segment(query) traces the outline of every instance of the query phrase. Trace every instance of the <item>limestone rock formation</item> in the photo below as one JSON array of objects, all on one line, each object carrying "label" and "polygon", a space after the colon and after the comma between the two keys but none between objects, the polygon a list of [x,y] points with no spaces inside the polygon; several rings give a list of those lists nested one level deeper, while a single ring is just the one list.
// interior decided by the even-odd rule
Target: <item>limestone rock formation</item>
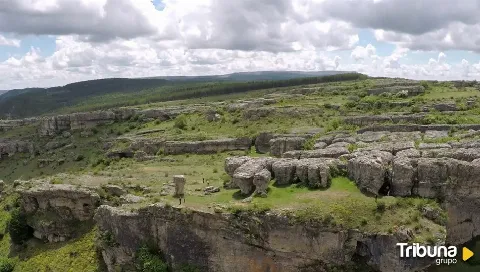
[{"label": "limestone rock formation", "polygon": [[302,159],[297,162],[296,171],[296,175],[300,181],[305,183],[308,187],[313,188],[328,188],[331,183],[330,171],[330,167],[335,166],[338,164],[336,160],[332,159]]},{"label": "limestone rock formation", "polygon": [[173,181],[175,186],[175,196],[184,196],[185,192],[185,189],[184,189],[186,182],[185,176],[181,175],[176,175],[173,177]]},{"label": "limestone rock formation", "polygon": [[229,176],[233,176],[234,173],[237,168],[238,168],[246,162],[250,160],[251,160],[251,158],[246,156],[242,156],[240,157],[230,157],[226,158],[225,163],[225,171]]},{"label": "limestone rock formation", "polygon": [[235,184],[240,188],[242,194],[248,194],[252,192],[254,187],[254,183],[253,182],[255,174],[260,173],[262,170],[270,168],[271,169],[272,162],[265,159],[253,159],[247,161],[235,170],[232,181]]},{"label": "limestone rock formation", "polygon": [[270,141],[270,154],[274,156],[278,157],[282,156],[282,154],[288,151],[298,150],[302,149],[306,139],[302,137],[284,137],[280,138],[275,138],[271,140]]},{"label": "limestone rock formation", "polygon": [[296,168],[298,161],[297,159],[280,159],[276,161],[275,161],[272,166],[272,171],[274,175],[276,182],[277,185],[286,185],[294,183],[297,181],[296,170]]},{"label": "limestone rock formation", "polygon": [[348,165],[347,167],[350,178],[356,182],[359,188],[373,194],[378,195],[380,190],[387,180],[387,176],[389,173],[389,166],[393,158],[393,154],[382,151],[372,151],[371,153],[362,155],[354,158],[348,161]]},{"label": "limestone rock formation", "polygon": [[81,223],[88,223],[92,220],[95,209],[100,205],[100,198],[98,194],[89,189],[68,185],[39,184],[30,188],[26,187],[19,189],[23,208],[28,217],[28,224],[34,231],[34,237],[52,242],[64,241],[76,235]]},{"label": "limestone rock formation", "polygon": [[254,174],[253,180],[253,184],[255,187],[255,194],[265,196],[267,195],[267,189],[270,181],[272,177],[271,172],[266,169],[264,169]]},{"label": "limestone rock formation", "polygon": [[245,151],[250,149],[252,144],[252,140],[247,137],[242,138],[232,139],[209,140],[203,141],[185,142],[181,142],[169,141],[165,142],[164,152],[168,155],[174,155],[191,153],[194,154],[208,154],[227,151],[241,150]]},{"label": "limestone rock formation", "polygon": [[275,136],[271,133],[265,132],[264,133],[260,133],[256,138],[255,140],[255,144],[256,152],[259,153],[266,153],[270,152],[270,140]]},{"label": "limestone rock formation", "polygon": [[35,145],[31,142],[27,141],[16,140],[0,139],[0,158],[8,156],[12,156],[18,153],[22,153],[29,154],[33,155],[35,153],[36,149]]},{"label": "limestone rock formation", "polygon": [[155,204],[133,212],[107,206],[101,206],[94,215],[101,235],[107,235],[113,239],[115,244],[100,242],[100,250],[109,272],[120,270],[129,271],[133,269],[136,251],[146,240],[165,254],[166,261],[175,269],[187,263],[203,271],[226,271],[233,272],[256,271],[273,271],[296,272],[309,267],[313,271],[325,271],[326,266],[358,265],[358,261],[354,262],[354,256],[361,256],[373,270],[395,272],[418,271],[430,264],[431,260],[425,259],[411,259],[399,258],[397,244],[403,236],[395,234],[365,234],[358,231],[333,229],[317,224],[300,224],[290,220],[286,217],[272,213],[253,216],[249,214],[226,215],[221,213],[208,213],[192,210],[187,213],[178,208],[159,204]]}]

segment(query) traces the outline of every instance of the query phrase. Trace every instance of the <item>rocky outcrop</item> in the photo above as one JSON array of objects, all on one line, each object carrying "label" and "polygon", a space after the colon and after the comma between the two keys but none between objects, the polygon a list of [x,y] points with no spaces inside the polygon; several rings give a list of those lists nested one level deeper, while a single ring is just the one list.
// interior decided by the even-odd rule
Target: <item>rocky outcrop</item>
[{"label": "rocky outcrop", "polygon": [[272,171],[276,181],[277,186],[278,185],[287,185],[292,184],[297,182],[296,169],[298,163],[298,159],[279,159],[272,164]]},{"label": "rocky outcrop", "polygon": [[300,271],[324,271],[329,267],[340,267],[354,264],[360,265],[359,261],[354,261],[354,256],[360,256],[375,270],[394,272],[418,270],[428,265],[428,261],[405,259],[399,258],[398,249],[395,245],[400,240],[396,234],[373,235],[351,230],[343,230],[312,223],[299,223],[293,219],[273,213],[262,214],[238,213],[237,215],[213,214],[197,211],[184,212],[180,209],[160,204],[155,204],[132,213],[103,205],[97,210],[95,218],[103,237],[109,237],[109,240],[99,241],[103,258],[110,272],[132,269],[136,252],[144,243],[149,243],[163,252],[167,262],[175,270],[183,265],[188,264],[202,271],[222,272],[269,271],[295,272]]},{"label": "rocky outcrop", "polygon": [[473,130],[477,131],[480,130],[480,124],[471,124],[449,125],[445,124],[439,125],[428,125],[406,124],[395,124],[393,125],[375,125],[363,128],[358,130],[357,133],[361,134],[367,132],[376,132],[380,131],[397,132],[417,132],[417,131],[425,133],[427,131],[446,131]]},{"label": "rocky outcrop", "polygon": [[373,89],[371,89],[367,90],[368,95],[379,95],[384,93],[397,94],[401,94],[405,96],[405,97],[410,96],[416,96],[424,93],[425,92],[425,88],[423,86],[419,85],[415,85],[413,86],[389,86]]},{"label": "rocky outcrop", "polygon": [[434,104],[432,107],[436,110],[441,112],[448,111],[457,111],[458,109],[455,103],[451,102],[452,103],[442,103]]},{"label": "rocky outcrop", "polygon": [[0,139],[0,158],[8,156],[12,156],[18,153],[24,153],[33,155],[34,154],[36,149],[34,144],[33,143],[28,141],[12,140],[4,140]]},{"label": "rocky outcrop", "polygon": [[389,170],[393,157],[391,153],[380,151],[373,151],[371,152],[364,153],[349,160],[347,167],[350,178],[356,182],[358,187],[362,190],[375,195],[381,194],[381,189],[389,179],[390,170]]},{"label": "rocky outcrop", "polygon": [[264,169],[254,174],[253,183],[255,187],[255,192],[253,192],[257,195],[266,196],[267,194],[267,189],[270,181],[272,177],[271,172],[266,169]]},{"label": "rocky outcrop", "polygon": [[194,105],[191,107],[172,107],[148,109],[126,108],[120,108],[111,110],[87,112],[77,113],[40,118],[39,133],[43,136],[54,136],[64,131],[89,129],[101,124],[112,122],[116,120],[127,120],[133,118],[140,118],[150,120],[156,119],[162,121],[173,119],[180,114],[196,112],[197,110],[201,110],[201,107],[195,107]]},{"label": "rocky outcrop", "polygon": [[229,151],[239,150],[246,151],[250,150],[253,141],[249,138],[245,137],[243,138],[231,139],[209,140],[204,141],[184,142],[169,141],[165,142],[164,149],[165,154],[169,155],[188,154],[186,153],[199,154],[208,154],[220,152]]},{"label": "rocky outcrop", "polygon": [[39,184],[29,188],[22,188],[18,190],[21,196],[22,206],[28,218],[27,223],[34,230],[33,234],[36,238],[52,242],[64,241],[75,236],[81,229],[81,224],[91,224],[95,209],[100,205],[100,198],[97,193],[85,188],[78,187],[71,185],[59,185]]},{"label": "rocky outcrop", "polygon": [[328,159],[300,159],[296,164],[296,175],[300,181],[307,185],[308,187],[313,189],[324,188],[328,188],[331,183],[331,178],[330,171],[331,167],[338,166],[338,160]]},{"label": "rocky outcrop", "polygon": [[38,118],[24,118],[26,119],[6,120],[0,120],[0,132],[2,131],[6,131],[20,127],[36,124],[40,121],[39,120]]},{"label": "rocky outcrop", "polygon": [[258,135],[255,140],[255,144],[256,152],[264,154],[270,152],[270,140],[274,138],[275,136],[274,134],[267,132],[263,132]]},{"label": "rocky outcrop", "polygon": [[185,176],[181,175],[175,175],[173,178],[173,182],[175,186],[175,196],[182,197],[180,196],[184,196],[185,192],[185,187],[186,181]]},{"label": "rocky outcrop", "polygon": [[248,194],[252,192],[254,188],[254,181],[255,175],[258,175],[266,169],[271,172],[273,161],[271,158],[259,158],[257,159],[250,159],[248,160],[235,170],[232,176],[232,182],[240,188],[242,194]]},{"label": "rocky outcrop", "polygon": [[344,118],[344,122],[348,124],[356,125],[361,126],[369,125],[375,123],[385,123],[389,122],[396,123],[408,123],[406,122],[414,123],[418,123],[422,121],[426,116],[426,114],[409,114],[407,115],[378,115],[358,116],[348,117]]},{"label": "rocky outcrop", "polygon": [[300,150],[302,149],[305,142],[306,142],[306,138],[302,137],[284,137],[280,138],[275,138],[271,140],[270,141],[270,154],[274,156],[280,157],[283,153],[290,151],[296,150]]}]

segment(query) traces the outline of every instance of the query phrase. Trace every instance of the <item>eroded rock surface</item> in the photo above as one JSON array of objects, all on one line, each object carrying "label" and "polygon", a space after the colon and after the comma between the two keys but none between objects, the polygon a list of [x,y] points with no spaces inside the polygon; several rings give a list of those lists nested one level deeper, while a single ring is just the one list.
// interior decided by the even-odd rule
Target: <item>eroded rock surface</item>
[{"label": "eroded rock surface", "polygon": [[68,240],[76,235],[81,229],[82,223],[89,224],[93,217],[95,209],[100,205],[100,198],[98,194],[89,189],[84,188],[71,185],[61,185],[39,184],[29,188],[23,188],[19,189],[23,208],[28,217],[28,224],[34,231],[34,236],[39,239],[47,240],[49,242],[56,242]]},{"label": "eroded rock surface", "polygon": [[108,268],[112,272],[119,268],[129,271],[133,266],[136,251],[146,240],[164,253],[167,261],[175,269],[185,264],[189,264],[203,271],[225,272],[268,271],[298,272],[308,267],[314,271],[324,271],[326,267],[356,264],[353,260],[353,255],[360,255],[373,268],[380,271],[399,272],[418,270],[427,266],[429,261],[400,259],[396,244],[402,236],[394,234],[374,235],[361,233],[353,230],[341,230],[316,224],[300,224],[290,221],[287,217],[271,213],[264,215],[236,214],[238,215],[215,214],[193,211],[186,213],[177,208],[157,204],[132,212],[102,205],[96,212],[95,219],[103,236],[113,237],[115,244],[102,242],[100,246],[103,258]]}]

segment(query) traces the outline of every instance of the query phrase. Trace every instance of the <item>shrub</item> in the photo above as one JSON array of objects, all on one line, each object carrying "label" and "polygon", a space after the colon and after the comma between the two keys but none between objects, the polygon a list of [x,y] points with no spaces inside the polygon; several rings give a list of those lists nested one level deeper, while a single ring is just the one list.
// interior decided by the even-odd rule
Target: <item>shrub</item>
[{"label": "shrub", "polygon": [[386,205],[385,202],[381,201],[378,201],[377,204],[376,210],[379,212],[383,213],[386,209]]},{"label": "shrub", "polygon": [[11,217],[10,221],[8,225],[8,229],[11,239],[14,244],[22,244],[33,236],[32,230],[27,224],[27,220],[26,215],[17,208],[11,211]]},{"label": "shrub", "polygon": [[180,115],[176,117],[174,124],[174,128],[179,128],[177,129],[185,130],[187,126],[187,117],[184,115]]},{"label": "shrub", "polygon": [[136,261],[136,265],[137,271],[146,272],[168,272],[168,266],[155,251],[150,248],[146,246],[142,246],[137,252]]},{"label": "shrub", "polygon": [[15,266],[15,262],[11,259],[2,257],[1,259],[0,257],[0,272],[11,272],[13,271]]}]

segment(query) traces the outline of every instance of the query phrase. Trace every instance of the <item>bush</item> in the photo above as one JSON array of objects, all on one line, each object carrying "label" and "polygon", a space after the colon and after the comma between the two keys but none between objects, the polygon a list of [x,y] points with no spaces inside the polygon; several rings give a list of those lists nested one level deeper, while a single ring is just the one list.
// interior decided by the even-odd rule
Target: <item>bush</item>
[{"label": "bush", "polygon": [[8,225],[8,229],[11,239],[14,244],[22,244],[33,236],[32,230],[27,224],[26,215],[20,211],[21,210],[17,208],[11,211],[11,217],[10,221]]},{"label": "bush", "polygon": [[11,259],[2,257],[1,259],[0,257],[0,272],[11,272],[13,271],[15,266],[15,262]]},{"label": "bush", "polygon": [[155,251],[150,248],[146,246],[142,246],[137,252],[136,261],[136,265],[137,271],[146,272],[168,272],[168,267],[167,265]]},{"label": "bush", "polygon": [[382,201],[378,201],[377,204],[376,210],[379,212],[383,213],[386,209],[386,204]]},{"label": "bush", "polygon": [[187,126],[187,117],[184,115],[180,115],[176,117],[174,124],[174,128],[179,128],[177,129],[185,130]]}]

